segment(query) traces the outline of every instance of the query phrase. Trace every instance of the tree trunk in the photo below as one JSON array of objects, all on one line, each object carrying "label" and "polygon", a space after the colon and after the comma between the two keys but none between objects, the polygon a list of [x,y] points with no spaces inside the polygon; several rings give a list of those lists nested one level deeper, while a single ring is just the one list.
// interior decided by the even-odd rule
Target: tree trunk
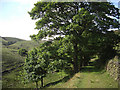
[{"label": "tree trunk", "polygon": [[43,86],[43,77],[41,77],[41,89]]},{"label": "tree trunk", "polygon": [[83,64],[83,60],[82,58],[79,64],[79,70],[81,71]]},{"label": "tree trunk", "polygon": [[36,80],[36,89],[38,90],[38,82]]},{"label": "tree trunk", "polygon": [[74,47],[74,53],[73,58],[74,64],[73,62],[74,69],[74,73],[78,73],[79,72],[78,65],[78,50],[77,43],[73,43]]}]

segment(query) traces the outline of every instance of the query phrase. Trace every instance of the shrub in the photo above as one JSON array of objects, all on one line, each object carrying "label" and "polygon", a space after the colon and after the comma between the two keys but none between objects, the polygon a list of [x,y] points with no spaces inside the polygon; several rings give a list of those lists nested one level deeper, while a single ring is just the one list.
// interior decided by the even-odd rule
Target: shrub
[{"label": "shrub", "polygon": [[24,56],[26,56],[28,52],[26,49],[22,48],[18,50],[19,55]]}]

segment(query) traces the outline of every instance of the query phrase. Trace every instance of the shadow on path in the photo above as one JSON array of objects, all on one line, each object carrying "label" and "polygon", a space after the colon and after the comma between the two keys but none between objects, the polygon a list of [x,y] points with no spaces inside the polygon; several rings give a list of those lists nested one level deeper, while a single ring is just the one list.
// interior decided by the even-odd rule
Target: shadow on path
[{"label": "shadow on path", "polygon": [[67,76],[57,81],[46,84],[43,88],[49,87],[50,86],[55,85],[61,82],[67,82],[73,75],[69,76]]},{"label": "shadow on path", "polygon": [[105,69],[97,66],[98,64],[99,66],[98,62],[94,61],[95,62],[90,62],[88,66],[84,66],[81,70],[81,72],[99,72]]},{"label": "shadow on path", "polygon": [[99,72],[100,70],[101,69],[97,69],[93,66],[86,66],[82,68],[81,72]]}]

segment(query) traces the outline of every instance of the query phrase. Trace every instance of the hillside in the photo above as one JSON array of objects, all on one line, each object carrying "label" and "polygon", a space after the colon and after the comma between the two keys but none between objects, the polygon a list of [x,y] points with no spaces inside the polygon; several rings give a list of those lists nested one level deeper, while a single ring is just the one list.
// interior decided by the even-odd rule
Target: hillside
[{"label": "hillside", "polygon": [[10,37],[2,37],[2,44],[7,46],[15,43],[21,41],[26,41],[21,39]]},{"label": "hillside", "polygon": [[[13,49],[17,49],[16,50],[21,48],[25,48],[25,49],[29,50],[35,47],[39,46],[40,43],[33,41],[21,41],[17,42],[11,45],[9,45],[9,48]],[[41,42],[42,44],[42,41]]]},{"label": "hillside", "polygon": [[[41,42],[42,44],[42,40],[40,43],[33,41],[28,41],[16,38],[10,37],[2,37],[2,56],[1,54],[2,58],[2,66],[3,82],[3,87],[7,87],[7,84],[9,87],[9,83],[13,83],[15,79],[15,77],[20,73],[18,72],[22,70],[22,66],[24,65],[24,61],[26,57],[23,57],[18,54],[18,50],[21,48],[25,48],[25,49],[29,50],[35,47],[38,47]],[[11,72],[15,72],[14,71],[16,72],[16,74]],[[15,71],[16,69],[17,71]]]},{"label": "hillside", "polygon": [[20,65],[18,64],[23,63],[25,58],[19,55],[17,50],[6,48],[2,48],[2,71],[4,72],[6,70],[10,69],[15,65]]},{"label": "hillside", "polygon": [[2,58],[3,70],[5,69],[3,68],[9,67],[14,65],[12,64],[19,63],[17,64],[24,62],[25,57],[23,57],[18,54],[18,50],[21,48],[25,48],[25,49],[29,50],[35,47],[39,46],[39,43],[34,41],[26,41],[21,39],[9,37],[2,37],[2,46],[3,44],[2,51]]},{"label": "hillside", "polygon": [[37,42],[32,40],[30,41],[20,39],[16,38],[8,37],[2,37],[2,47],[5,48],[13,49],[17,50],[21,48],[25,48],[25,49],[29,50],[35,47],[39,46],[40,43],[45,42],[43,41]]}]

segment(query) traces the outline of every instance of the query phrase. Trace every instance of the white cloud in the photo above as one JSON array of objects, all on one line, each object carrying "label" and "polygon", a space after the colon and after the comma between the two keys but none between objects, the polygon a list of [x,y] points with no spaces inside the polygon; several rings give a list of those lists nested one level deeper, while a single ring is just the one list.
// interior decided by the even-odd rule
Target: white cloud
[{"label": "white cloud", "polygon": [[28,18],[24,18],[20,19],[22,18],[15,19],[8,21],[0,21],[0,26],[1,24],[0,30],[1,28],[0,33],[0,34],[3,38],[4,36],[11,37],[15,37],[23,39],[30,40],[30,37],[28,36],[35,34],[37,34],[38,31],[36,30],[34,30],[35,25],[35,21],[31,21],[33,20],[29,19],[29,16]]},{"label": "white cloud", "polygon": [[[10,13],[9,15],[4,14],[7,16],[2,18],[1,17],[0,24],[0,36],[5,37],[15,37],[23,39],[30,40],[30,37],[28,36],[35,34],[37,34],[38,31],[33,29],[35,28],[35,21],[31,20],[31,19],[28,13],[27,12],[31,10],[34,6],[34,2],[39,0],[0,0],[1,3],[1,1],[4,2],[8,3],[11,2],[17,2],[19,3],[18,6],[14,7],[16,8],[12,10],[14,14]],[[10,11],[13,7],[10,9],[9,9]]]}]

